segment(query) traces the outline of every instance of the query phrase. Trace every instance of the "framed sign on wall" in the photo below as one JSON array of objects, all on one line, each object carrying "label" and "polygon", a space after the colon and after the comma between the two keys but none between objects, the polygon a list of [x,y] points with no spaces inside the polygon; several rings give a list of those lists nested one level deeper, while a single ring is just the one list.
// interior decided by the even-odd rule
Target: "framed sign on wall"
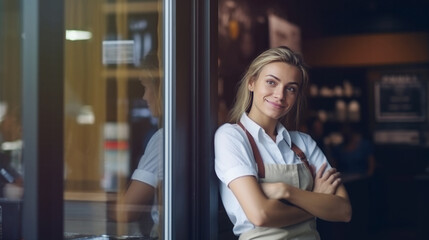
[{"label": "framed sign on wall", "polygon": [[383,74],[380,79],[376,80],[374,85],[375,101],[375,117],[377,122],[423,122],[426,118],[427,102],[426,104],[427,94],[427,83],[419,75],[411,73],[397,73],[393,74]]}]

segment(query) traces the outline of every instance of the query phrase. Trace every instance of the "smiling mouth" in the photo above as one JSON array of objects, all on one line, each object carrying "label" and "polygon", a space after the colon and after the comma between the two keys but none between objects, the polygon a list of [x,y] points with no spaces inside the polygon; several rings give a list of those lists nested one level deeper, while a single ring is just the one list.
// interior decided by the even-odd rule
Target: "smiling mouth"
[{"label": "smiling mouth", "polygon": [[268,100],[269,99],[264,98],[265,101],[270,104],[274,107],[279,109],[283,109],[287,107],[281,104],[276,103]]}]

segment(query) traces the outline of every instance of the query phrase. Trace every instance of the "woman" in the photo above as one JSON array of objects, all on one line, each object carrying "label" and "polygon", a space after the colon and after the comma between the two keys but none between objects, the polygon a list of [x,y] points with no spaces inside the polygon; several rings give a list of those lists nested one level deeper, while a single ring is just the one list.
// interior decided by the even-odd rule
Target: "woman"
[{"label": "woman", "polygon": [[[163,132],[161,127],[153,135],[150,139],[136,169],[131,176],[131,181],[128,188],[117,207],[117,214],[116,219],[121,222],[127,222],[139,220],[144,212],[151,212],[153,223],[152,229],[149,225],[150,237],[158,237],[158,232],[157,225],[159,221],[158,206],[157,207],[158,187],[162,177],[163,149],[162,151],[163,141]],[[158,69],[155,67],[146,67],[140,82],[144,89],[143,101],[145,100],[153,117],[158,118],[158,122],[162,122],[162,94],[161,96],[162,87],[159,78],[153,75]],[[143,229],[149,229],[146,222],[146,226],[142,226]]]},{"label": "woman", "polygon": [[215,171],[221,181],[220,192],[224,206],[234,226],[233,230],[236,235],[240,235],[240,239],[320,239],[315,223],[315,217],[330,221],[351,221],[351,208],[347,193],[335,169],[331,168],[322,152],[311,137],[303,133],[286,130],[285,125],[291,126],[293,122],[298,123],[298,117],[304,101],[304,93],[308,80],[307,73],[299,56],[286,47],[279,47],[265,51],[254,60],[240,83],[236,101],[230,113],[230,122],[220,126],[215,135]]}]

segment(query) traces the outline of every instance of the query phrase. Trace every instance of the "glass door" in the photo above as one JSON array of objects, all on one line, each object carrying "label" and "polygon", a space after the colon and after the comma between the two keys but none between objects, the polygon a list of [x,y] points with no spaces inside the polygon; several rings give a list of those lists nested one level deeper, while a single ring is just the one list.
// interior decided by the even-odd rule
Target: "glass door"
[{"label": "glass door", "polygon": [[213,169],[212,138],[216,121],[215,98],[217,94],[216,85],[216,23],[217,2],[160,0],[51,0],[41,1],[25,0],[17,1],[0,1],[0,187],[0,235],[4,239],[216,239],[217,190]]},{"label": "glass door", "polygon": [[216,120],[217,73],[216,38],[217,1],[184,1],[162,0],[65,0],[64,84],[64,230],[67,238],[105,236],[109,237],[167,239],[216,239],[217,189],[213,166],[212,142]]},{"label": "glass door", "polygon": [[163,98],[162,43],[163,39],[162,26],[162,15],[163,3],[159,0],[98,0],[94,1],[78,0],[66,0],[64,8],[65,20],[64,68],[64,229],[66,238],[113,236],[140,238],[158,238],[162,231],[159,226],[159,212],[162,196],[159,185],[163,177]]}]

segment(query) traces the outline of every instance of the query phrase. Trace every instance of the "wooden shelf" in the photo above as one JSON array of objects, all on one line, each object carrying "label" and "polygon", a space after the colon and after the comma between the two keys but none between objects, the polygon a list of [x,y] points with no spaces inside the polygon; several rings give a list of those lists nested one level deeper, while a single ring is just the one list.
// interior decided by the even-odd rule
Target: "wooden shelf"
[{"label": "wooden shelf", "polygon": [[115,200],[116,198],[117,197],[112,194],[111,194],[103,192],[76,192],[66,191],[68,192],[64,192],[64,200],[73,201],[86,201],[101,202],[105,202]]},{"label": "wooden shelf", "polygon": [[105,78],[119,78],[117,79],[126,78],[140,78],[145,71],[148,72],[150,71],[150,73],[152,76],[160,78],[163,75],[157,71],[151,70],[131,69],[105,69],[102,73],[102,77]]},{"label": "wooden shelf", "polygon": [[155,2],[139,2],[123,3],[117,2],[119,3],[105,3],[103,9],[104,13],[108,14],[127,13],[125,14],[134,13],[149,13],[158,12],[158,2],[154,1]]}]

